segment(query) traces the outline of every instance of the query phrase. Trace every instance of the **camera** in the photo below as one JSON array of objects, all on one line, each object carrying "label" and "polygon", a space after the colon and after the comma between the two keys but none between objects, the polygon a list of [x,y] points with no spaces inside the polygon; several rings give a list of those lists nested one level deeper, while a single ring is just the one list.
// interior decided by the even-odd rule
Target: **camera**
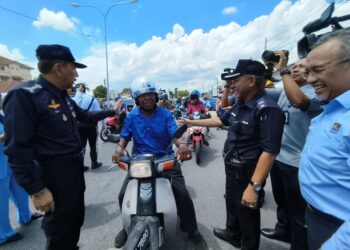
[{"label": "camera", "polygon": [[227,80],[226,77],[230,75],[234,72],[234,69],[232,68],[225,68],[223,73],[221,75],[221,80],[225,80],[223,81]]},{"label": "camera", "polygon": [[[273,62],[278,63],[280,59],[280,57],[276,55],[275,54],[274,52],[269,50],[265,50],[262,55],[262,60],[263,60],[265,64],[271,62]],[[282,50],[288,59],[289,53],[290,52],[286,50]]]},{"label": "camera", "polygon": [[298,54],[299,58],[305,58],[311,50],[313,46],[320,36],[325,34],[317,35],[313,34],[313,33],[329,26],[333,27],[331,32],[344,28],[338,23],[350,19],[350,15],[343,16],[339,17],[331,17],[334,11],[334,7],[335,3],[333,2],[328,6],[326,10],[323,11],[320,18],[313,21],[307,24],[303,29],[304,37],[298,41]]}]

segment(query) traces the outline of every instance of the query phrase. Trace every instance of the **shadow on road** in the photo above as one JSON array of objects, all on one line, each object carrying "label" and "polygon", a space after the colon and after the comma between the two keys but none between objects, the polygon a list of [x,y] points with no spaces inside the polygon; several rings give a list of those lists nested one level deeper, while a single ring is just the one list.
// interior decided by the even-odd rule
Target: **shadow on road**
[{"label": "shadow on road", "polygon": [[86,206],[85,209],[85,219],[83,227],[83,229],[88,229],[103,225],[108,223],[115,219],[119,216],[120,212],[120,210],[116,210],[112,213],[109,213],[107,209],[105,207],[115,203],[115,201],[111,202],[110,202],[95,204],[91,204]]}]

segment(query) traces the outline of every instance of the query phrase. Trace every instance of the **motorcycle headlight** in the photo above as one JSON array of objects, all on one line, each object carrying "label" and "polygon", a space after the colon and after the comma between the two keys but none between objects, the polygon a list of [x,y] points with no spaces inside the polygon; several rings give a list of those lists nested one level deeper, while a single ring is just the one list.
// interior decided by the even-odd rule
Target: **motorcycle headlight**
[{"label": "motorcycle headlight", "polygon": [[142,161],[144,162],[135,162],[131,163],[129,171],[131,177],[136,178],[148,178],[152,176],[152,171],[150,162],[146,162]]}]

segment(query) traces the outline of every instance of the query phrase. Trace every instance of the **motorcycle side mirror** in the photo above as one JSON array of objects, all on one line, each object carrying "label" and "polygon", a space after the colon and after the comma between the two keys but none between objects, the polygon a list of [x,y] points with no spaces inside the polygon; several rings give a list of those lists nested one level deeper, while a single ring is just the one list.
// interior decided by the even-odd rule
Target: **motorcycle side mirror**
[{"label": "motorcycle side mirror", "polygon": [[188,125],[184,124],[182,125],[175,131],[173,139],[174,137],[175,141],[177,139],[181,138],[181,137],[187,130],[187,126]]}]

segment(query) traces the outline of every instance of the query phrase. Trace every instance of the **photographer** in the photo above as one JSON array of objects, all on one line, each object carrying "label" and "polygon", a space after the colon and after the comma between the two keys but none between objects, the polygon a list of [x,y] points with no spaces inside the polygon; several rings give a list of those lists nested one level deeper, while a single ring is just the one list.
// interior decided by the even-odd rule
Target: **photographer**
[{"label": "photographer", "polygon": [[275,201],[277,205],[277,222],[274,229],[265,228],[260,231],[266,237],[291,243],[291,249],[296,249],[300,250],[307,249],[306,233],[304,216],[305,212],[306,204],[301,195],[298,179],[298,169],[300,158],[300,154],[304,146],[310,123],[310,120],[321,112],[320,104],[315,95],[314,90],[311,85],[307,83],[304,77],[305,71],[305,59],[301,59],[294,64],[291,71],[287,68],[288,60],[286,51],[277,51],[273,53],[266,51],[263,54],[263,58],[266,64],[275,68],[281,74],[284,90],[278,91],[268,92],[278,100],[278,104],[283,111],[286,118],[283,133],[280,152],[277,156],[273,167],[271,171],[271,177],[272,189]]}]

